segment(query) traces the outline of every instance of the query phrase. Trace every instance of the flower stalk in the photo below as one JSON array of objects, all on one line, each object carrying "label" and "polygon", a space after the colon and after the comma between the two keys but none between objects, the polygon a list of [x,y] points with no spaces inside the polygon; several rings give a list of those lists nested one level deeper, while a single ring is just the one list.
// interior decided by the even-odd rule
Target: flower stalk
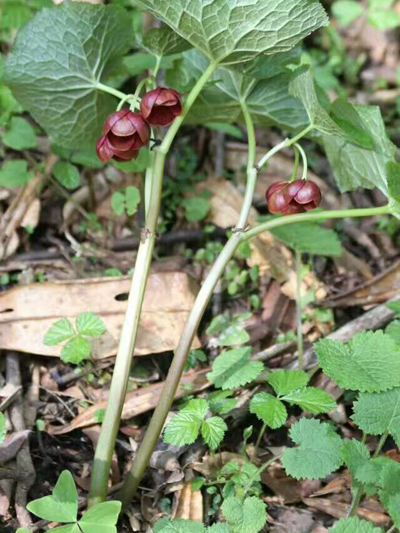
[{"label": "flower stalk", "polygon": [[[163,175],[166,156],[179,129],[191,107],[204,86],[216,68],[216,64],[212,63],[198,80],[188,96],[180,116],[176,118],[169,128],[160,147],[154,149],[155,156],[150,158],[150,165],[146,172],[147,190],[150,189],[148,205],[146,212],[145,227],[142,231],[142,238],[135,265],[130,292],[110,389],[109,398],[94,459],[89,497],[89,507],[106,499],[109,473],[128,383],[130,370],[135,347],[141,312],[156,238],[157,226],[160,209]],[[125,98],[125,94],[99,83],[98,88],[116,96],[121,99]]]}]

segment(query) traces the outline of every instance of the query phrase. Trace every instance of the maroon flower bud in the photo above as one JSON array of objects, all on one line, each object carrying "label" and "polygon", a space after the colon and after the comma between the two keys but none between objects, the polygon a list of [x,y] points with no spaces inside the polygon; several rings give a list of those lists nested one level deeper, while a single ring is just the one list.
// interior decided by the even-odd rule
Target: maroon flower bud
[{"label": "maroon flower bud", "polygon": [[182,114],[182,103],[181,96],[176,90],[160,87],[159,87],[143,95],[140,107],[143,118],[147,120],[147,122],[153,126],[167,126],[178,116]]},{"label": "maroon flower bud", "polygon": [[267,203],[269,211],[274,214],[280,213],[283,215],[287,215],[301,213],[312,210],[320,205],[322,197],[319,187],[313,182],[309,180],[296,180],[292,182],[276,182],[266,192]]},{"label": "maroon flower bud", "polygon": [[118,161],[129,161],[138,156],[139,149],[148,144],[150,137],[150,127],[139,113],[135,113],[126,108],[109,116],[106,121],[103,128],[103,135],[97,143],[96,147],[97,155],[102,162],[106,162],[112,158]]}]

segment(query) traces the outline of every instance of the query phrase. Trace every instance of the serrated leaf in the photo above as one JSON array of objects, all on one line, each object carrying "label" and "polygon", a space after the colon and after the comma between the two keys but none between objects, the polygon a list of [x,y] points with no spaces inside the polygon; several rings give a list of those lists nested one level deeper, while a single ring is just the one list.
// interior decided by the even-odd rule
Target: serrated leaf
[{"label": "serrated leaf", "polygon": [[306,387],[306,388],[290,392],[281,398],[282,400],[299,406],[304,411],[314,414],[328,413],[336,409],[337,405],[334,399],[328,393],[321,389],[313,387]]},{"label": "serrated leaf", "polygon": [[83,533],[117,533],[117,529],[116,526],[121,509],[121,502],[115,501],[108,501],[106,502],[102,502],[88,509],[78,523]]},{"label": "serrated leaf", "polygon": [[61,360],[65,363],[79,364],[84,360],[90,357],[92,349],[90,342],[86,339],[80,336],[76,336],[67,342],[67,343],[62,349],[60,356]]},{"label": "serrated leaf", "polygon": [[225,330],[221,332],[218,338],[218,342],[219,346],[227,347],[230,346],[235,346],[247,343],[250,339],[248,332],[239,324],[230,324]]},{"label": "serrated leaf", "polygon": [[232,532],[228,524],[226,523],[217,523],[208,528],[207,529],[207,533],[232,533]]},{"label": "serrated leaf", "polygon": [[21,151],[26,149],[35,148],[37,144],[36,134],[34,129],[28,121],[21,117],[12,117],[10,125],[4,133],[2,137],[4,144],[12,149]]},{"label": "serrated leaf", "polygon": [[45,335],[43,342],[46,346],[52,346],[57,345],[64,341],[69,339],[75,335],[75,332],[71,323],[69,319],[65,318],[62,318],[53,323]]},{"label": "serrated leaf", "polygon": [[360,463],[355,472],[354,471],[354,476],[357,481],[365,485],[379,485],[379,481],[381,477],[383,469],[387,462],[391,462],[392,460],[386,457],[376,457],[378,458],[373,458],[363,464]]},{"label": "serrated leaf", "polygon": [[287,418],[287,412],[283,403],[272,395],[264,392],[255,395],[250,402],[250,412],[254,414],[272,429],[276,429],[284,425]]},{"label": "serrated leaf", "polygon": [[47,496],[30,502],[27,506],[28,511],[43,519],[56,522],[75,522],[77,518],[78,508],[78,495],[73,477],[70,472],[65,470],[60,475],[54,488],[51,496]]},{"label": "serrated leaf", "polygon": [[103,321],[99,316],[94,313],[90,312],[85,312],[80,314],[79,314],[76,320],[76,327],[79,334],[84,335],[91,337],[98,337],[104,334],[106,330],[105,325]]},{"label": "serrated leaf", "polygon": [[0,186],[3,187],[10,188],[19,187],[24,185],[30,181],[33,177],[33,172],[28,170],[28,166],[25,160],[14,159],[16,160],[5,161],[0,170]]},{"label": "serrated leaf", "polygon": [[264,367],[262,363],[258,361],[248,361],[251,354],[251,348],[245,347],[227,351],[218,356],[213,363],[212,372],[208,373],[207,377],[215,386],[224,390],[235,388],[245,385],[253,380],[262,372]]},{"label": "serrated leaf", "polygon": [[263,52],[270,54],[290,50],[301,40],[318,28],[329,23],[324,10],[318,0],[277,0],[272,3],[268,0],[212,0],[192,2],[185,0],[176,0],[173,4],[160,0],[136,0],[136,4],[162,20],[186,40],[207,55],[212,61],[230,64],[246,61]]},{"label": "serrated leaf", "polygon": [[326,477],[340,467],[343,461],[341,454],[342,439],[334,431],[330,425],[326,423],[322,423],[315,419],[309,419],[303,418],[290,429],[290,437],[298,446],[294,448],[289,448],[284,451],[282,458],[282,463],[288,475],[298,479],[321,479]]},{"label": "serrated leaf", "polygon": [[370,453],[368,449],[365,444],[355,439],[343,442],[342,453],[343,459],[351,474],[353,478],[358,479],[357,475],[359,470],[364,467],[369,462],[370,458]]},{"label": "serrated leaf", "polygon": [[0,413],[0,445],[2,444],[5,438],[6,434],[6,422],[4,414],[1,411]]},{"label": "serrated leaf", "polygon": [[384,533],[381,528],[377,528],[370,522],[360,519],[356,517],[351,517],[353,518],[339,520],[335,526],[329,529],[329,533]]},{"label": "serrated leaf", "polygon": [[296,224],[278,227],[272,230],[273,235],[291,248],[300,252],[307,253],[315,255],[339,257],[342,253],[342,249],[340,241],[336,232],[330,229],[322,227],[318,224],[305,222],[301,224]]},{"label": "serrated leaf", "polygon": [[222,415],[228,413],[236,407],[237,401],[235,398],[230,398],[234,392],[230,390],[226,390],[224,391],[217,391],[210,393],[208,397],[209,407],[212,412],[216,414]]},{"label": "serrated leaf", "polygon": [[400,494],[400,464],[393,460],[388,460],[390,461],[385,461],[381,469],[380,478],[376,480],[376,484],[378,484],[381,486],[382,490],[379,491],[380,500],[385,507],[389,506],[390,499],[394,496]]},{"label": "serrated leaf", "polygon": [[203,524],[194,521],[181,519],[177,519],[171,520],[168,518],[163,518],[160,520],[158,520],[153,529],[155,533],[204,533],[205,529]]},{"label": "serrated leaf", "polygon": [[389,335],[395,342],[398,345],[400,345],[400,320],[395,320],[388,325],[385,330],[385,334]]},{"label": "serrated leaf", "polygon": [[152,28],[145,33],[140,43],[144,49],[148,51],[152,54],[160,57],[180,53],[189,49],[193,46],[189,42],[184,39],[169,27],[167,25],[159,28]]},{"label": "serrated leaf", "polygon": [[[330,136],[324,136],[324,146],[330,163],[339,186],[342,191],[354,190],[360,187],[371,189],[378,187],[386,196],[388,192],[386,169],[387,163],[395,160],[396,148],[387,136],[383,119],[379,107],[369,106],[352,106],[356,112],[363,127],[371,136],[373,144],[373,149],[363,148],[338,137]],[[349,119],[352,123],[351,116]]]},{"label": "serrated leaf", "polygon": [[400,494],[396,494],[389,497],[389,499],[387,507],[389,514],[393,521],[394,525],[398,528],[400,527]]},{"label": "serrated leaf", "polygon": [[400,386],[400,349],[389,335],[385,335],[381,330],[374,332],[366,332],[356,335],[349,343],[345,344],[339,341],[327,339],[320,340],[314,347],[321,367],[325,373],[343,388],[365,392],[379,392]]},{"label": "serrated leaf", "polygon": [[68,189],[74,189],[78,187],[80,183],[80,176],[79,171],[76,166],[68,162],[63,161],[59,161],[54,165],[53,172],[54,176],[59,183]]},{"label": "serrated leaf", "polygon": [[378,393],[361,393],[354,405],[354,413],[351,418],[365,433],[373,435],[381,435],[388,431],[394,438],[398,447],[400,444],[400,388],[396,388],[389,391]]},{"label": "serrated leaf", "polygon": [[267,379],[268,383],[272,386],[277,395],[284,395],[296,390],[304,388],[309,382],[309,377],[307,373],[301,370],[279,370],[268,374]]},{"label": "serrated leaf", "polygon": [[104,6],[78,2],[65,2],[59,7],[41,10],[18,34],[14,46],[6,61],[5,74],[6,83],[11,87],[14,95],[21,104],[46,131],[54,142],[70,147],[88,144],[94,142],[101,132],[102,125],[106,117],[115,109],[116,101],[113,97],[98,90],[97,85],[108,69],[127,49],[132,40],[131,20],[125,11],[117,6]]},{"label": "serrated leaf", "polygon": [[234,533],[258,533],[264,526],[267,519],[266,506],[264,502],[258,498],[254,497],[249,497],[242,501],[238,498],[234,497],[225,500],[222,505],[222,514],[228,522],[231,528]]},{"label": "serrated leaf", "polygon": [[202,423],[201,432],[204,440],[212,450],[216,450],[223,439],[224,435],[228,428],[225,422],[221,417],[216,416],[209,418]]},{"label": "serrated leaf", "polygon": [[187,405],[177,414],[172,419],[167,426],[164,432],[164,442],[180,446],[193,443],[197,439],[203,421],[208,411],[208,404],[207,400],[201,399],[195,399],[189,401]]}]

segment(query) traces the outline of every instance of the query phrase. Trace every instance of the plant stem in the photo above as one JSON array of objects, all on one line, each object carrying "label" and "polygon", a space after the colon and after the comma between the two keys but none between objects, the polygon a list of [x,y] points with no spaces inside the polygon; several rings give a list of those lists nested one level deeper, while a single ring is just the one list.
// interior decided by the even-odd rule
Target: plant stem
[{"label": "plant stem", "polygon": [[265,433],[267,426],[267,425],[265,422],[262,426],[257,439],[255,446],[256,450],[258,448]]},{"label": "plant stem", "polygon": [[[357,510],[360,504],[362,497],[364,493],[364,486],[362,485],[357,488],[354,494],[351,506],[347,516],[348,518],[356,515]],[[389,431],[386,431],[382,436],[374,453],[372,458],[377,458],[383,447],[389,435]],[[366,436],[364,433],[363,437],[363,441],[365,441]]]},{"label": "plant stem", "polygon": [[96,86],[97,88],[98,89],[110,94],[121,100],[125,100],[128,95],[118,90],[106,85],[99,82],[98,82]]},{"label": "plant stem", "polygon": [[[138,329],[140,316],[156,237],[157,224],[159,216],[165,158],[179,128],[198,95],[217,66],[212,63],[196,83],[188,96],[181,115],[171,125],[160,147],[155,149],[155,156],[150,158],[150,166],[146,174],[147,179],[151,181],[148,208],[146,212],[146,226],[142,233],[142,241],[139,248],[134,270],[130,292],[110,389],[109,398],[94,459],[89,497],[89,507],[105,500],[107,493],[107,486],[112,457],[126,393]],[[99,83],[99,88],[122,99],[126,95]]]},{"label": "plant stem", "polygon": [[301,292],[302,276],[302,265],[301,252],[297,250],[295,252],[296,280],[296,309],[297,331],[297,341],[298,359],[299,369],[302,370],[304,369],[304,346],[303,335],[302,312],[302,296]]},{"label": "plant stem", "polygon": [[391,208],[387,205],[382,207],[378,207],[357,209],[349,209],[326,211],[309,212],[305,213],[292,215],[284,217],[278,217],[268,221],[248,230],[242,234],[241,241],[246,241],[260,234],[261,233],[281,226],[304,222],[320,221],[330,219],[355,218],[391,214]]},{"label": "plant stem", "polygon": [[[247,172],[247,183],[244,201],[237,225],[232,236],[227,243],[211,269],[208,276],[199,292],[175,352],[161,395],[164,400],[157,405],[145,435],[134,460],[131,470],[118,496],[124,505],[128,504],[131,499],[135,494],[161,432],[170,408],[173,402],[193,339],[217,283],[240,242],[242,232],[246,223],[251,206],[257,175],[255,164],[256,149],[254,128],[252,120],[245,103],[242,103],[242,110],[247,127],[249,148]],[[169,146],[168,132],[161,147],[165,144],[165,148]]]},{"label": "plant stem", "polygon": [[247,493],[250,489],[253,483],[257,478],[258,476],[262,474],[263,471],[277,461],[282,457],[282,453],[278,455],[273,457],[263,464],[261,466],[253,475],[249,480],[246,486],[244,491],[243,498],[244,499]]}]

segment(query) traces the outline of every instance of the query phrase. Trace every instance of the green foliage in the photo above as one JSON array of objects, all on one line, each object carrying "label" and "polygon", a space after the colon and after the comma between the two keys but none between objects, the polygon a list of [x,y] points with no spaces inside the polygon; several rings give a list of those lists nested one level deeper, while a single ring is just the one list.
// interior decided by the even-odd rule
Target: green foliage
[{"label": "green foliage", "polygon": [[0,445],[3,443],[6,435],[6,422],[4,414],[1,411],[0,414]]},{"label": "green foliage", "polygon": [[119,190],[114,192],[111,199],[111,205],[115,213],[120,216],[125,213],[129,216],[133,215],[137,212],[137,208],[140,202],[140,193],[137,187],[129,186],[124,189]]},{"label": "green foliage", "polygon": [[249,361],[251,353],[251,348],[245,347],[224,352],[214,360],[211,372],[207,374],[207,378],[217,387],[225,390],[239,387],[251,382],[263,371],[264,367],[261,361]]},{"label": "green foliage", "polygon": [[210,60],[221,63],[232,64],[248,60],[262,53],[272,54],[290,49],[313,31],[329,22],[321,4],[316,0],[279,0],[273,4],[268,0],[259,0],[237,4],[236,0],[210,0],[204,8],[197,3],[188,3],[183,0],[176,1],[172,6],[161,0],[136,0],[137,4],[162,20],[185,39],[208,56]]},{"label": "green foliage", "polygon": [[277,429],[285,424],[287,417],[287,412],[283,403],[272,395],[264,392],[255,395],[250,402],[250,412],[254,414],[268,426],[272,429]]},{"label": "green foliage", "polygon": [[381,435],[387,432],[392,435],[398,445],[400,445],[400,388],[396,388],[389,391],[374,394],[368,393],[361,393],[354,405],[354,414],[351,416],[354,421],[364,433],[374,435]]},{"label": "green foliage", "polygon": [[336,408],[336,403],[330,395],[321,389],[306,386],[309,380],[308,376],[304,371],[298,370],[282,370],[268,374],[267,379],[279,398],[276,398],[270,394],[263,392],[255,395],[250,402],[250,412],[253,413],[269,427],[272,429],[276,429],[282,426],[286,422],[287,416],[286,408],[283,402],[287,402],[291,404],[297,405],[303,410],[314,414],[330,412]]},{"label": "green foliage", "polygon": [[325,339],[321,340],[314,346],[321,367],[326,374],[344,388],[366,392],[380,392],[400,386],[400,349],[392,338],[381,331],[375,332],[366,332],[358,334],[347,345],[339,341]]},{"label": "green foliage", "polygon": [[244,328],[243,323],[246,318],[249,316],[247,315],[240,315],[231,319],[225,315],[216,315],[211,322],[206,331],[207,335],[213,335],[218,334],[218,342],[219,346],[235,346],[246,343],[250,340],[250,336]]},{"label": "green foliage", "polygon": [[329,533],[384,533],[381,528],[377,528],[370,522],[360,519],[356,517],[351,517],[353,518],[339,520],[335,526],[329,529]]},{"label": "green foliage", "polygon": [[338,20],[339,24],[345,26],[349,24],[355,20],[364,13],[364,9],[358,0],[338,0],[333,3],[332,8],[332,13],[334,17]]},{"label": "green foliage", "polygon": [[10,124],[2,136],[2,139],[5,145],[12,149],[20,151],[36,147],[37,141],[35,131],[28,121],[21,117],[12,117]]},{"label": "green foliage", "polygon": [[234,393],[230,390],[222,390],[210,393],[208,397],[209,405],[212,412],[221,415],[226,414],[236,407],[237,400],[229,397]]},{"label": "green foliage", "polygon": [[359,476],[359,472],[366,466],[370,459],[370,454],[367,446],[363,443],[355,439],[353,439],[343,443],[342,450],[342,455],[344,462],[348,468],[353,478],[360,482]]},{"label": "green foliage", "polygon": [[117,533],[116,525],[121,508],[121,503],[117,501],[111,501],[99,503],[88,510],[79,521],[77,517],[78,511],[78,496],[73,477],[69,471],[63,471],[60,475],[51,495],[32,501],[27,505],[27,509],[38,517],[48,521],[69,524],[51,530],[60,533],[99,533]]},{"label": "green foliage", "polygon": [[245,462],[240,465],[235,461],[230,461],[222,468],[220,473],[222,477],[217,477],[217,482],[224,483],[224,486],[222,492],[224,498],[235,497],[241,498],[245,494],[259,496],[262,490],[260,483],[261,479],[261,475],[258,468],[253,463]]},{"label": "green foliage", "polygon": [[301,224],[295,224],[279,227],[272,230],[273,235],[288,246],[297,251],[315,255],[339,257],[342,253],[342,249],[340,241],[336,232],[330,229],[322,227],[318,224],[304,222]]},{"label": "green foliage", "polygon": [[3,187],[10,188],[19,187],[24,185],[30,181],[33,177],[33,172],[28,170],[28,166],[26,160],[14,159],[15,160],[5,161],[0,170],[0,186]]},{"label": "green foliage", "polygon": [[210,406],[208,401],[204,399],[194,399],[189,401],[187,405],[182,408],[179,413],[175,415],[167,426],[164,433],[164,442],[180,446],[193,443],[198,438],[200,431],[204,440],[209,447],[213,450],[217,448],[222,440],[227,429],[227,427],[223,419],[217,416],[206,418]]},{"label": "green foliage", "polygon": [[297,390],[302,389],[307,385],[309,381],[309,377],[307,373],[301,370],[279,370],[268,374],[267,379],[268,383],[272,386],[277,395],[281,396]]},{"label": "green foliage", "polygon": [[207,215],[211,207],[210,203],[207,199],[200,197],[190,197],[192,198],[187,198],[182,201],[182,205],[185,210],[185,214],[188,221],[200,221],[204,219]]},{"label": "green foliage", "polygon": [[299,422],[292,426],[290,433],[290,437],[298,446],[294,448],[289,448],[284,451],[282,458],[282,463],[288,475],[298,479],[321,479],[327,476],[340,467],[343,461],[341,453],[342,440],[329,424],[320,422],[315,419],[310,419],[302,418]]},{"label": "green foliage", "polygon": [[54,165],[53,170],[53,174],[56,180],[63,186],[68,189],[74,189],[78,187],[80,183],[80,176],[79,171],[77,167],[71,163],[64,161],[59,161]]},{"label": "green foliage", "polygon": [[233,497],[225,500],[222,505],[222,513],[231,528],[232,533],[258,533],[264,526],[267,520],[266,505],[259,499],[255,497],[249,497],[242,501],[239,498]]},{"label": "green foliage", "polygon": [[[380,30],[384,30],[393,29],[400,26],[400,15],[393,9],[395,0],[369,0],[366,13],[368,22],[373,26]],[[332,13],[338,20],[341,25],[345,26],[351,23],[365,13],[365,8],[357,0],[337,0],[332,6]]]},{"label": "green foliage", "polygon": [[393,321],[386,327],[385,332],[388,335],[394,340],[397,345],[400,345],[400,320],[396,320],[394,321]]},{"label": "green foliage", "polygon": [[130,18],[123,9],[117,6],[101,6],[78,2],[65,2],[60,7],[42,10],[19,32],[13,49],[7,58],[5,70],[5,79],[19,102],[46,131],[54,142],[70,147],[92,143],[99,136],[105,117],[115,109],[115,102],[112,97],[98,90],[98,83],[128,47],[132,39]]},{"label": "green foliage", "polygon": [[53,323],[47,332],[43,341],[46,346],[54,346],[60,344],[65,341],[69,341],[63,347],[61,353],[61,360],[67,363],[77,364],[90,357],[92,349],[91,342],[85,337],[94,338],[99,337],[105,333],[106,329],[103,320],[98,316],[90,311],[79,314],[76,320],[76,332],[69,319],[65,318],[60,319]]},{"label": "green foliage", "polygon": [[347,113],[347,121],[356,128],[366,130],[372,138],[373,145],[371,149],[364,148],[341,138],[328,135],[324,135],[324,142],[325,150],[339,185],[342,191],[353,190],[362,187],[369,189],[377,187],[387,196],[388,191],[386,167],[388,163],[395,160],[396,148],[387,136],[379,107],[369,106],[354,106],[347,104],[347,112],[350,107],[356,112],[357,121],[353,114]]},{"label": "green foliage", "polygon": [[[160,28],[153,28],[149,30],[144,34],[142,39],[138,42],[139,46],[154,55],[160,57],[179,53],[190,49],[192,45],[169,27],[167,25]],[[136,39],[139,39],[136,34]]]}]

